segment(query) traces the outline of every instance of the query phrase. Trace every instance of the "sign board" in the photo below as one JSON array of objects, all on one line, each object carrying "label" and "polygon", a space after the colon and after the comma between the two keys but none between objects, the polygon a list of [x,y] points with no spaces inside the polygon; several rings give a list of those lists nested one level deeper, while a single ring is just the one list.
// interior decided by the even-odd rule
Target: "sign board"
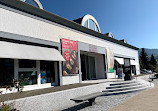
[{"label": "sign board", "polygon": [[108,47],[106,51],[107,53],[107,59],[108,71],[109,73],[113,73],[114,71],[114,55],[112,51],[112,49],[111,51]]},{"label": "sign board", "polygon": [[64,58],[66,61],[63,62],[63,76],[66,76],[72,74],[78,74],[79,65],[78,62],[78,50],[77,41],[74,41],[62,38],[61,40],[62,48],[62,54]]},{"label": "sign board", "polygon": [[89,52],[96,52],[97,53],[98,52],[97,47],[98,46],[92,45],[90,43],[89,48]]}]

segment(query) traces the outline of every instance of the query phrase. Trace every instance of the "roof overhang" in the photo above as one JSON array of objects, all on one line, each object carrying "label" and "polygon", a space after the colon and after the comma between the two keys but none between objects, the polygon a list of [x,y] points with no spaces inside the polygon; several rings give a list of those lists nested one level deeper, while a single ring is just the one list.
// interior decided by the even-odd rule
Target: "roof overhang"
[{"label": "roof overhang", "polygon": [[130,60],[130,64],[133,65],[140,65],[134,60]]},{"label": "roof overhang", "polygon": [[124,58],[120,58],[114,57],[117,62],[121,65],[124,65]]},{"label": "roof overhang", "polygon": [[65,61],[65,60],[58,50],[57,50],[53,48],[49,48],[36,46],[21,44],[8,42],[0,41],[0,58],[5,58],[20,59],[37,60],[55,61]]}]

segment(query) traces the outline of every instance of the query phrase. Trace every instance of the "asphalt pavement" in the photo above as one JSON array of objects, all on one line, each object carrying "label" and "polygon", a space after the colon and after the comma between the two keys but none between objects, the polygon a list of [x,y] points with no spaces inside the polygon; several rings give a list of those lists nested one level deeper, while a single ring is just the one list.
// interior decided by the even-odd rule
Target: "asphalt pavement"
[{"label": "asphalt pavement", "polygon": [[142,92],[131,98],[125,102],[110,110],[111,111],[158,111],[158,83],[157,85],[158,81],[157,79],[152,83],[155,83],[155,87],[151,89],[146,90]]}]

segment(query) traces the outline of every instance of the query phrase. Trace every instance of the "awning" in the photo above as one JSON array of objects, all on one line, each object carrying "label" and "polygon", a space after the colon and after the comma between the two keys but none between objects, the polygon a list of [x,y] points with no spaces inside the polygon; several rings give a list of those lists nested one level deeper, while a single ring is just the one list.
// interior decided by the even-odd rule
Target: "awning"
[{"label": "awning", "polygon": [[125,59],[121,58],[114,57],[117,62],[121,65],[124,65],[124,60]]},{"label": "awning", "polygon": [[22,44],[12,43],[8,42],[0,41],[0,58],[4,58],[21,59],[38,60],[56,61],[65,61],[65,60],[58,50],[57,50],[53,48],[48,48],[36,46],[26,45]]},{"label": "awning", "polygon": [[130,60],[130,64],[133,65],[140,65],[134,60]]}]

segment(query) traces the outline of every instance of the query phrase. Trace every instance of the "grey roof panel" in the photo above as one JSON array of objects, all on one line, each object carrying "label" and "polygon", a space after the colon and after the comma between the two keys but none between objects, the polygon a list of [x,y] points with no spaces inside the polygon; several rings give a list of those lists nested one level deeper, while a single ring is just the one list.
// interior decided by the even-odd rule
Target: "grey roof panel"
[{"label": "grey roof panel", "polygon": [[73,20],[75,22],[79,24],[81,24],[83,17]]}]

